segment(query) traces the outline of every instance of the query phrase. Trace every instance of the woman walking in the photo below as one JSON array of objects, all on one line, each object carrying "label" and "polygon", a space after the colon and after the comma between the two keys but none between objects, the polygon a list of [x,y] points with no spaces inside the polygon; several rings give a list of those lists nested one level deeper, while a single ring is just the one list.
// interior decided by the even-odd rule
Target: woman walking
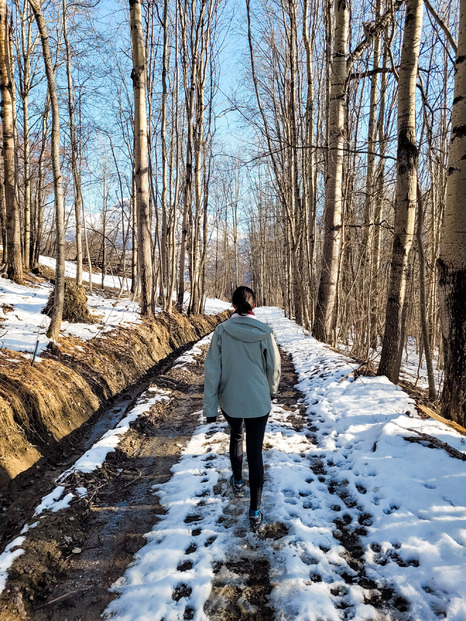
[{"label": "woman walking", "polygon": [[205,363],[204,414],[208,422],[215,422],[219,405],[228,423],[230,430],[230,459],[233,473],[230,480],[230,484],[235,495],[241,495],[244,487],[242,471],[243,453],[243,430],[246,429],[246,449],[249,472],[250,496],[249,518],[253,529],[257,528],[263,519],[260,507],[264,475],[262,456],[262,447],[266,424],[271,408],[271,400],[276,395],[280,377],[280,359],[278,350],[270,327],[257,319],[254,314],[255,302],[254,292],[249,287],[241,286],[235,290],[231,301],[236,311],[231,318],[215,329]]}]

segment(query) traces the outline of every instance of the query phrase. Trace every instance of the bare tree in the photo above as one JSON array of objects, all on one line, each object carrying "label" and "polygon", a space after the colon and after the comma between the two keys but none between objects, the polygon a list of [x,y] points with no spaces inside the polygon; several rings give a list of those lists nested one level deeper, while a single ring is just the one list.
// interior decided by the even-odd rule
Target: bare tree
[{"label": "bare tree", "polygon": [[130,21],[133,67],[132,74],[134,98],[134,166],[136,197],[138,237],[138,268],[141,287],[141,309],[143,315],[150,316],[154,314],[151,223],[149,197],[148,136],[146,100],[146,65],[145,44],[142,25],[141,4],[139,0],[130,0]]},{"label": "bare tree", "polygon": [[455,89],[452,113],[452,129],[448,165],[447,199],[443,225],[442,238],[438,263],[441,307],[441,315],[445,368],[444,387],[442,397],[442,412],[444,416],[453,420],[464,426],[466,421],[466,247],[464,235],[466,230],[466,212],[464,205],[466,169],[466,99],[464,95],[466,88],[466,0],[461,0],[458,49],[455,67]]},{"label": "bare tree", "polygon": [[387,376],[392,382],[397,382],[401,364],[401,355],[404,342],[404,315],[403,311],[407,297],[407,284],[410,265],[410,254],[413,240],[417,199],[418,150],[416,138],[416,109],[415,100],[419,53],[422,26],[423,0],[407,0],[403,45],[399,75],[397,178],[394,235],[384,337],[378,374]]},{"label": "bare tree", "polygon": [[0,0],[0,77],[2,112],[1,111],[3,142],[3,176],[5,192],[5,208],[8,250],[7,257],[7,272],[9,278],[17,282],[22,282],[23,276],[19,207],[17,199],[15,150],[13,93],[14,89],[14,69],[12,61],[10,46],[10,31],[8,21],[6,0]]},{"label": "bare tree", "polygon": [[59,335],[63,312],[65,276],[65,238],[63,184],[60,163],[60,130],[59,107],[54,73],[47,29],[41,7],[38,0],[29,0],[37,25],[41,41],[52,114],[52,161],[54,184],[56,232],[56,245],[57,249],[54,294],[54,304],[50,324],[46,335],[52,339],[57,339]]},{"label": "bare tree", "polygon": [[66,68],[68,92],[68,107],[71,150],[71,162],[74,186],[75,220],[76,260],[77,264],[76,277],[76,284],[82,285],[82,269],[83,259],[82,236],[82,199],[81,176],[79,162],[78,142],[76,134],[75,111],[71,62],[71,48],[68,33],[68,29],[67,0],[63,0],[63,36],[65,45],[66,59]]},{"label": "bare tree", "polygon": [[314,334],[320,341],[331,342],[336,321],[337,285],[342,228],[342,191],[343,149],[345,138],[345,106],[347,75],[347,56],[349,21],[349,7],[346,0],[338,0],[335,5],[335,29],[328,120],[328,164],[325,200],[325,226],[322,265],[314,327]]}]

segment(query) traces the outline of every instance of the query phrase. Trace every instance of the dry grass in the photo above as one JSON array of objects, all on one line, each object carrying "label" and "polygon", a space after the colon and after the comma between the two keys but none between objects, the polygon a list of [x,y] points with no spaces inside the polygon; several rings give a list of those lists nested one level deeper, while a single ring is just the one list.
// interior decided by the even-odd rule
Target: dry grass
[{"label": "dry grass", "polygon": [[[75,283],[71,281],[66,281],[64,293],[63,320],[75,323],[93,323],[98,319],[89,312],[87,304],[87,298],[84,286],[79,286]],[[51,316],[54,306],[55,290],[53,289],[45,306],[42,313]]]}]

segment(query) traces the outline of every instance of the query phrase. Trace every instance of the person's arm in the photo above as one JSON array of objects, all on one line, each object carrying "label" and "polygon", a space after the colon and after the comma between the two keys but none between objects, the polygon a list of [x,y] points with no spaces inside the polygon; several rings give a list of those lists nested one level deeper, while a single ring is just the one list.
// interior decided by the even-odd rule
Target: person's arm
[{"label": "person's arm", "polygon": [[271,397],[274,399],[277,393],[281,374],[281,361],[279,351],[274,338],[273,334],[268,338],[266,353],[266,373]]},{"label": "person's arm", "polygon": [[204,398],[203,413],[208,422],[215,422],[218,414],[218,389],[221,377],[221,346],[219,333],[215,329],[206,358],[205,365],[204,390]]}]

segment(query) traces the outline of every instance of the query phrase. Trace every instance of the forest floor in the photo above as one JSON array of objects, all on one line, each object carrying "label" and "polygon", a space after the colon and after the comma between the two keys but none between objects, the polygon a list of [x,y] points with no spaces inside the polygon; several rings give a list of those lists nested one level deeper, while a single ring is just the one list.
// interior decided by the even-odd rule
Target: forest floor
[{"label": "forest floor", "polygon": [[254,534],[247,521],[248,497],[234,498],[229,489],[228,435],[224,420],[206,426],[201,420],[203,364],[209,336],[103,414],[98,432],[90,429],[80,448],[86,451],[73,465],[65,456],[61,467],[42,476],[5,510],[18,512],[18,533],[8,532],[9,545],[0,557],[0,620],[96,621],[102,617],[122,621],[202,619],[219,620],[328,620],[347,619],[466,620],[466,600],[463,587],[466,556],[465,438],[436,421],[419,417],[412,399],[385,378],[357,376],[357,364],[312,339],[277,309],[263,308],[256,314],[273,327],[282,352],[283,373],[278,397],[273,406],[264,444],[266,479],[263,502],[264,523]]}]

